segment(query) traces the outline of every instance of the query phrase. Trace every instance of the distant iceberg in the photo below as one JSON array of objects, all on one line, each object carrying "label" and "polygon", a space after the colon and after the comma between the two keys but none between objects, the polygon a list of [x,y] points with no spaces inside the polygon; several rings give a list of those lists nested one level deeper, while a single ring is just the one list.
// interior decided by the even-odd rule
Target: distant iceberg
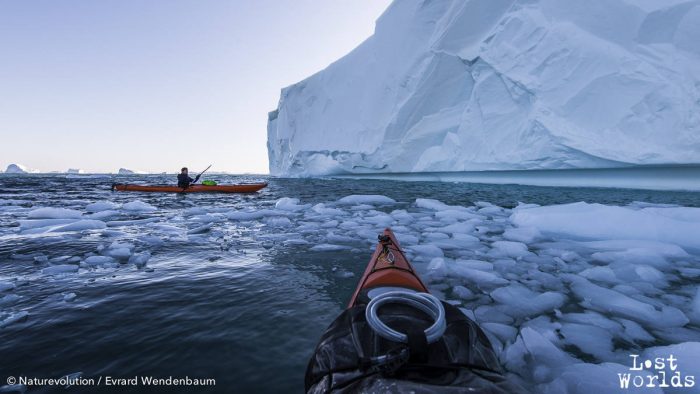
[{"label": "distant iceberg", "polygon": [[20,164],[11,164],[6,167],[5,173],[10,174],[26,174],[34,172],[36,172]]},{"label": "distant iceberg", "polygon": [[442,1],[396,0],[377,21],[374,34],[350,53],[313,76],[282,90],[278,108],[268,115],[268,152],[270,174],[292,176],[374,173],[587,168],[700,163],[700,1],[659,0],[631,2],[624,0],[578,1],[448,0]]},{"label": "distant iceberg", "polygon": [[67,174],[83,174],[84,172],[84,171],[80,169],[76,169],[72,168],[66,171]]},{"label": "distant iceberg", "polygon": [[118,174],[121,175],[128,175],[145,174],[145,172],[140,171],[136,170],[132,170],[124,168],[120,168],[118,171]]}]

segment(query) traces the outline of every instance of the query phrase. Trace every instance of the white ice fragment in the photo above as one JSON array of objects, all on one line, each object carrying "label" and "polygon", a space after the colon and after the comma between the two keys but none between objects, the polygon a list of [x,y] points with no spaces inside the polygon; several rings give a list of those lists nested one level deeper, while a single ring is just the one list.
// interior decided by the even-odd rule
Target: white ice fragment
[{"label": "white ice fragment", "polygon": [[59,265],[53,265],[42,269],[42,273],[46,275],[58,275],[77,272],[79,268],[77,265],[67,264],[63,264]]},{"label": "white ice fragment", "polygon": [[292,225],[292,222],[287,217],[281,216],[283,217],[268,217],[265,219],[265,223],[270,226],[273,227],[288,227]]},{"label": "white ice fragment", "polygon": [[106,256],[90,256],[81,262],[88,266],[95,266],[108,265],[114,263],[114,259],[112,257]]},{"label": "white ice fragment", "polygon": [[538,293],[518,284],[513,284],[508,286],[496,289],[490,294],[493,299],[503,305],[501,310],[510,315],[517,318],[539,315],[561,307],[567,299],[563,294],[555,292]]},{"label": "white ice fragment", "polygon": [[509,257],[513,258],[522,257],[526,256],[530,254],[527,245],[521,242],[507,241],[496,241],[492,243],[492,249],[490,254],[496,257]]},{"label": "white ice fragment", "polygon": [[469,289],[463,286],[459,285],[457,285],[452,289],[452,293],[456,296],[460,298],[460,299],[467,300],[473,299],[475,296],[473,292]]},{"label": "white ice fragment", "polygon": [[89,212],[93,213],[119,209],[120,205],[110,201],[101,201],[89,204],[84,208]]},{"label": "white ice fragment", "polygon": [[149,204],[139,200],[135,200],[127,203],[122,206],[122,210],[137,212],[153,212],[157,210],[157,208]]},{"label": "white ice fragment", "polygon": [[67,302],[71,302],[76,298],[76,294],[71,292],[71,293],[64,294],[63,301]]},{"label": "white ice fragment", "polygon": [[56,208],[46,207],[44,208],[39,208],[31,211],[27,214],[28,219],[80,219],[82,215],[82,212],[76,210],[63,208]]},{"label": "white ice fragment", "polygon": [[466,210],[466,208],[459,206],[451,206],[444,203],[440,201],[434,199],[418,198],[415,202],[416,206],[420,208],[431,210],[439,211],[452,210]]},{"label": "white ice fragment", "polygon": [[145,266],[149,259],[150,259],[151,255],[149,252],[142,252],[140,253],[136,253],[129,257],[128,263],[131,264],[135,265],[136,267],[141,268]]},{"label": "white ice fragment", "polygon": [[408,249],[417,255],[427,257],[444,257],[443,251],[438,247],[434,245],[430,244],[421,244],[419,245],[412,245],[406,248]]},{"label": "white ice fragment", "polygon": [[350,248],[350,247],[344,245],[328,244],[319,244],[310,248],[311,251],[335,251],[346,250]]},{"label": "white ice fragment", "polygon": [[208,223],[188,230],[187,233],[189,235],[193,235],[202,234],[208,232],[212,229],[213,225],[213,223]]},{"label": "white ice fragment", "polygon": [[275,204],[275,209],[286,211],[294,212],[303,210],[308,208],[312,206],[309,204],[299,204],[300,200],[296,198],[283,197],[278,200]]},{"label": "white ice fragment", "polygon": [[508,240],[512,241],[516,241],[528,244],[533,242],[539,238],[541,238],[541,235],[538,229],[534,227],[518,227],[514,228],[509,228],[504,232],[503,237]]},{"label": "white ice fragment", "polygon": [[662,328],[679,327],[687,324],[689,320],[681,311],[674,307],[668,306],[663,307],[660,311],[655,309],[652,305],[636,300],[619,292],[598,286],[579,276],[571,275],[565,275],[571,282],[571,288],[574,294],[581,299],[584,306],[591,309],[605,313],[611,313],[616,316],[625,318],[639,322],[653,328]]},{"label": "white ice fragment", "polygon": [[394,199],[381,195],[349,195],[338,200],[338,204],[345,205],[358,205],[362,204],[375,205],[391,205],[397,203]]}]

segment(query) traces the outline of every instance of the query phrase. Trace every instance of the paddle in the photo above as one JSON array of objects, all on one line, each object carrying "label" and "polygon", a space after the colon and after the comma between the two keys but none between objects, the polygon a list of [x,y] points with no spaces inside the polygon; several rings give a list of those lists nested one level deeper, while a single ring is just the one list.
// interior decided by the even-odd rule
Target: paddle
[{"label": "paddle", "polygon": [[201,176],[202,175],[213,165],[210,164],[207,168],[197,175],[194,180],[191,184],[193,184],[197,182]]}]

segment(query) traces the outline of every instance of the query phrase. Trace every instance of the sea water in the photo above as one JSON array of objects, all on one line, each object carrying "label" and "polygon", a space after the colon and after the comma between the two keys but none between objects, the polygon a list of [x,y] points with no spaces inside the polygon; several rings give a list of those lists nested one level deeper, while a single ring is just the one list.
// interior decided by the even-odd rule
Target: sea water
[{"label": "sea water", "polygon": [[[572,385],[571,374],[615,385],[615,372],[630,364],[630,354],[663,353],[673,345],[690,346],[700,340],[700,246],[686,233],[700,228],[700,193],[627,189],[501,185],[462,183],[343,179],[283,179],[260,176],[211,175],[220,183],[266,181],[270,186],[254,194],[176,194],[112,192],[112,182],[153,184],[174,183],[174,176],[1,175],[0,186],[0,387],[7,377],[58,378],[69,376],[87,378],[107,377],[127,382],[136,377],[215,379],[216,385],[197,392],[303,392],[304,368],[323,330],[343,310],[372,252],[378,232],[391,226],[433,293],[458,306],[485,329],[510,377],[538,391]],[[94,387],[75,387],[71,392],[96,392]],[[173,391],[192,392],[192,387],[181,386]],[[137,392],[143,388],[131,386],[123,390]]]}]

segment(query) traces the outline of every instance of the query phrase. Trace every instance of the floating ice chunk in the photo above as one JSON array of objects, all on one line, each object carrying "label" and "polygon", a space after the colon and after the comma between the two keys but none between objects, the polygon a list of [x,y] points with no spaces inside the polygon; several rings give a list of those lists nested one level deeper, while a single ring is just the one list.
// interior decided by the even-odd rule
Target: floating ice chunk
[{"label": "floating ice chunk", "polygon": [[286,217],[269,217],[265,219],[265,223],[270,226],[275,227],[287,227],[292,225],[291,220]]},{"label": "floating ice chunk", "polygon": [[506,347],[501,355],[501,359],[507,369],[531,380],[537,383],[548,382],[552,380],[559,375],[560,370],[579,361],[558,348],[546,338],[532,328],[524,327],[521,331],[515,342],[511,345]]},{"label": "floating ice chunk", "polygon": [[312,251],[337,251],[350,249],[350,247],[344,245],[328,244],[318,244],[309,249]]},{"label": "floating ice chunk", "polygon": [[28,219],[80,219],[82,215],[82,212],[76,210],[63,208],[54,208],[46,207],[44,208],[39,208],[31,211],[27,214]]},{"label": "floating ice chunk", "polygon": [[346,205],[357,205],[361,204],[378,205],[391,205],[397,202],[393,199],[382,195],[349,195],[338,200],[337,204]]},{"label": "floating ice chunk", "polygon": [[442,221],[457,221],[475,219],[480,219],[484,217],[474,213],[467,210],[459,210],[450,208],[445,210],[435,212],[434,216]]},{"label": "floating ice chunk", "polygon": [[246,221],[250,221],[259,219],[265,216],[263,212],[259,211],[254,211],[250,212],[246,211],[234,211],[226,213],[226,216],[231,220]]},{"label": "floating ice chunk", "polygon": [[493,334],[503,343],[513,342],[517,335],[518,331],[514,326],[500,323],[495,323],[491,322],[489,323],[484,323],[480,326],[487,331],[491,332]]},{"label": "floating ice chunk", "polygon": [[127,259],[132,255],[132,251],[128,248],[123,247],[119,248],[120,247],[116,248],[110,248],[104,253],[107,255],[116,259]]},{"label": "floating ice chunk", "polygon": [[614,272],[611,268],[602,266],[598,266],[590,268],[583,271],[578,274],[590,280],[607,283],[616,284],[621,282],[616,276]]},{"label": "floating ice chunk", "polygon": [[403,225],[407,225],[415,221],[415,218],[405,210],[395,210],[390,213],[390,214],[394,220],[396,220],[399,224]]},{"label": "floating ice chunk", "polygon": [[438,279],[446,277],[448,274],[448,268],[444,258],[440,257],[434,257],[430,262],[427,267],[428,272],[430,276],[434,279]]},{"label": "floating ice chunk", "polygon": [[122,206],[123,211],[124,210],[136,212],[153,212],[157,210],[157,208],[149,204],[139,200],[135,200],[127,203]]},{"label": "floating ice chunk", "polygon": [[413,245],[418,244],[419,240],[419,238],[413,235],[402,233],[396,233],[395,231],[395,235],[397,239],[401,245]]},{"label": "floating ice chunk", "polygon": [[563,294],[552,292],[538,293],[518,284],[513,284],[509,286],[499,288],[491,292],[491,297],[496,301],[504,305],[501,310],[510,315],[517,318],[539,315],[561,307],[567,299]]},{"label": "floating ice chunk", "polygon": [[523,243],[519,242],[507,241],[496,241],[492,243],[492,249],[490,254],[496,257],[509,257],[513,258],[522,257],[529,255],[530,253],[527,246]]},{"label": "floating ice chunk", "polygon": [[417,207],[426,209],[431,210],[439,211],[450,210],[466,210],[467,208],[459,206],[451,206],[443,203],[443,202],[433,199],[417,198],[415,202]]},{"label": "floating ice chunk", "polygon": [[21,312],[11,313],[5,317],[0,320],[0,328],[6,327],[7,326],[16,322],[22,321],[28,317],[29,313],[25,311],[19,311]]},{"label": "floating ice chunk", "polygon": [[76,294],[71,292],[71,293],[64,294],[63,301],[67,302],[71,302],[76,298]]},{"label": "floating ice chunk", "polygon": [[43,255],[39,255],[34,257],[34,262],[37,263],[47,263],[49,260],[47,256]]},{"label": "floating ice chunk", "polygon": [[312,208],[313,211],[319,214],[327,216],[340,216],[347,215],[347,212],[343,211],[342,209],[334,208],[330,208],[326,207],[326,205],[322,203],[321,203],[314,205]]},{"label": "floating ice chunk", "polygon": [[46,229],[79,221],[79,219],[40,219],[36,220],[19,220],[20,230],[23,231],[35,229]]},{"label": "floating ice chunk", "polygon": [[449,235],[445,234],[446,233],[433,232],[422,233],[422,237],[428,241],[432,241],[444,239],[449,239]]},{"label": "floating ice chunk", "polygon": [[602,312],[615,314],[615,315],[645,324],[651,327],[658,328],[680,327],[688,323],[688,319],[681,311],[676,308],[668,306],[663,307],[660,311],[656,310],[653,306],[629,297],[614,290],[607,289],[596,285],[581,277],[572,275],[565,275],[571,282],[571,289],[576,296],[583,300],[582,305],[588,308]]},{"label": "floating ice chunk", "polygon": [[108,201],[101,201],[89,204],[84,208],[89,212],[93,213],[119,209],[121,205]]},{"label": "floating ice chunk", "polygon": [[104,220],[111,217],[121,215],[121,212],[114,210],[106,210],[83,216],[88,219],[99,220]]},{"label": "floating ice chunk", "polygon": [[161,218],[157,218],[152,218],[138,219],[130,220],[114,221],[110,221],[106,222],[107,227],[118,227],[127,226],[140,225],[157,222]]},{"label": "floating ice chunk", "polygon": [[538,229],[534,227],[519,227],[517,228],[509,228],[504,232],[503,237],[508,240],[512,241],[516,241],[524,243],[532,243],[537,239],[542,237]]},{"label": "floating ice chunk", "polygon": [[608,330],[593,325],[574,323],[563,323],[560,331],[563,337],[565,343],[576,346],[580,351],[594,356],[599,360],[608,360],[612,358],[613,344],[612,342],[613,338]]},{"label": "floating ice chunk", "polygon": [[670,263],[664,256],[654,252],[653,250],[638,248],[627,250],[626,251],[606,252],[598,252],[591,254],[594,261],[610,264],[616,263],[633,265],[640,264],[644,264],[660,268],[665,268],[670,267]]},{"label": "floating ice chunk", "polygon": [[309,243],[310,242],[302,239],[290,239],[282,242],[284,246],[297,245],[308,245]]},{"label": "floating ice chunk", "polygon": [[15,288],[17,286],[13,283],[8,281],[0,281],[0,292],[11,290]]},{"label": "floating ice chunk", "polygon": [[129,257],[128,263],[131,264],[135,265],[136,267],[140,268],[144,267],[147,263],[151,256],[152,255],[148,252],[140,252],[142,253],[137,253]]},{"label": "floating ice chunk", "polygon": [[188,221],[191,221],[205,223],[210,223],[221,222],[226,220],[226,217],[222,215],[218,214],[206,214],[202,215],[196,215],[189,218]]},{"label": "floating ice chunk", "polygon": [[469,289],[463,286],[459,285],[457,286],[456,286],[452,289],[452,293],[456,296],[462,299],[467,300],[473,299],[475,296],[473,292]]},{"label": "floating ice chunk", "polygon": [[475,284],[479,288],[483,290],[487,290],[506,285],[510,282],[493,272],[489,272],[466,267],[460,264],[458,260],[453,263],[449,267],[452,275],[465,279],[471,283]]},{"label": "floating ice chunk", "polygon": [[212,229],[213,225],[212,223],[208,223],[203,225],[202,225],[189,230],[187,232],[188,235],[193,235],[202,234],[208,232]]},{"label": "floating ice chunk", "polygon": [[58,275],[77,272],[79,268],[77,265],[67,264],[62,264],[60,265],[55,265],[47,267],[42,269],[42,273],[46,275]]},{"label": "floating ice chunk", "polygon": [[645,330],[642,326],[635,322],[627,319],[618,318],[617,320],[622,324],[624,328],[624,332],[626,336],[633,340],[638,341],[650,342],[655,340],[655,338]]},{"label": "floating ice chunk", "polygon": [[499,309],[493,306],[489,305],[484,305],[477,307],[474,311],[477,320],[476,321],[481,324],[488,322],[493,322],[505,324],[512,324],[514,320],[511,316],[504,313]]},{"label": "floating ice chunk", "polygon": [[459,265],[463,267],[468,268],[485,271],[493,271],[493,264],[489,262],[478,260],[457,260],[453,263],[456,265]]},{"label": "floating ice chunk", "polygon": [[412,245],[406,248],[408,249],[417,255],[427,257],[444,257],[443,251],[438,247],[434,245],[428,244],[422,244],[420,245]]},{"label": "floating ice chunk", "polygon": [[107,227],[106,223],[102,221],[98,220],[79,220],[79,221],[55,227],[50,230],[52,232],[66,232],[73,231],[96,230],[103,229]]},{"label": "floating ice chunk", "polygon": [[608,206],[599,204],[589,204],[581,202],[577,203],[517,210],[510,217],[511,221],[519,227],[528,226],[538,228],[541,232],[551,234],[559,234],[577,238],[619,240],[623,239],[644,240],[666,242],[682,246],[700,248],[700,237],[695,236],[700,233],[700,220],[695,220],[700,214],[700,208],[656,208],[634,209],[627,207]]},{"label": "floating ice chunk", "polygon": [[97,266],[108,265],[113,264],[115,260],[111,257],[107,256],[90,256],[81,262],[88,266]]},{"label": "floating ice chunk", "polygon": [[284,197],[280,199],[275,203],[275,209],[286,211],[294,212],[302,210],[307,209],[312,206],[309,204],[299,204],[300,200],[296,198]]}]

